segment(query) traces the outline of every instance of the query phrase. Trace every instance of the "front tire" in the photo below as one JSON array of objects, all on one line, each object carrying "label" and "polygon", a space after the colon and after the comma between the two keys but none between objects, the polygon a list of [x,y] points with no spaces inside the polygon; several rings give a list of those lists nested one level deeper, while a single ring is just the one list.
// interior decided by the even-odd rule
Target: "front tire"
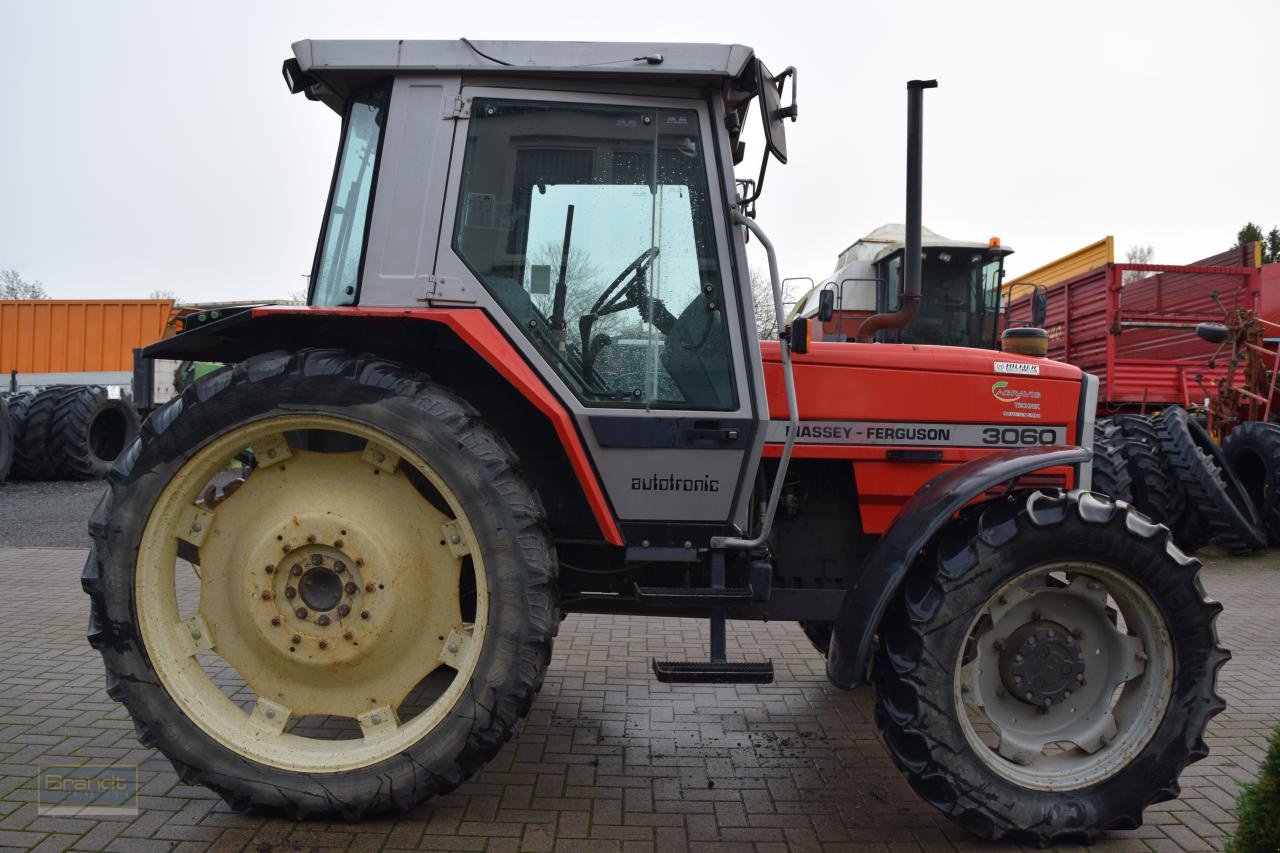
[{"label": "front tire", "polygon": [[1215,691],[1216,671],[1230,656],[1218,645],[1214,622],[1222,606],[1205,598],[1198,579],[1199,563],[1174,547],[1167,530],[1132,510],[1087,493],[1037,494],[987,505],[955,521],[915,564],[901,593],[884,617],[875,669],[877,719],[890,752],[915,791],[968,831],[987,839],[1042,846],[1095,840],[1103,830],[1136,828],[1147,805],[1177,797],[1180,771],[1208,753],[1203,737],[1208,720],[1225,706]]},{"label": "front tire", "polygon": [[203,379],[147,419],[140,436],[108,475],[108,492],[90,522],[94,543],[82,580],[92,602],[89,641],[104,656],[108,693],[130,711],[142,743],[164,751],[184,782],[208,786],[238,810],[259,807],[299,817],[356,819],[409,809],[432,795],[452,790],[495,754],[525,716],[545,670],[558,620],[554,551],[540,500],[518,472],[512,450],[464,401],[422,376],[377,358],[327,350],[264,354]]}]

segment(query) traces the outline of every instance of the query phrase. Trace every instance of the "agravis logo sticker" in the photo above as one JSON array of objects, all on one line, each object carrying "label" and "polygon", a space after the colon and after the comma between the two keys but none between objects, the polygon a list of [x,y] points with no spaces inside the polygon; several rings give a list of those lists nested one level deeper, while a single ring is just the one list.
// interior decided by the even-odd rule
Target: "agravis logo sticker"
[{"label": "agravis logo sticker", "polygon": [[1004,380],[999,380],[992,384],[991,390],[994,397],[998,400],[1005,403],[1009,403],[1017,401],[1020,395],[1016,390],[1010,389],[1008,381]]}]

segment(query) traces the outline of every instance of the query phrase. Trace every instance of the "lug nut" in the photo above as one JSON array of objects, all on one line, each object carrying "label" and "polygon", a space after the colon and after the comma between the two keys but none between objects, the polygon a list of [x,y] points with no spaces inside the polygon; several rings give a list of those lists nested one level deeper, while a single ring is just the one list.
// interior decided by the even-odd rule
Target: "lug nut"
[{"label": "lug nut", "polygon": [[345,564],[341,561],[335,561],[334,567],[334,571],[340,574],[345,572],[347,568]]},{"label": "lug nut", "polygon": [[300,619],[306,619],[308,613],[307,609],[303,607],[300,607],[295,610],[295,615]]},{"label": "lug nut", "polygon": [[357,557],[355,560],[355,564],[357,567],[361,567],[364,565],[364,561],[362,557]]},{"label": "lug nut", "polygon": [[318,554],[313,554],[310,559],[312,565],[318,566],[322,564],[323,560],[322,555]]},{"label": "lug nut", "polygon": [[1014,664],[1021,663],[1025,660],[1021,654],[1016,654],[1014,657]]},{"label": "lug nut", "polygon": [[336,548],[342,548],[344,544],[344,540],[340,538],[334,540],[333,545]]},{"label": "lug nut", "polygon": [[295,563],[290,570],[290,574],[293,576],[300,576],[302,573],[302,565]]},{"label": "lug nut", "polygon": [[274,626],[281,626],[282,621],[280,616],[276,615],[271,618],[271,624]]},{"label": "lug nut", "polygon": [[267,564],[264,569],[265,573],[272,574],[275,570],[275,566],[271,564]]},{"label": "lug nut", "polygon": [[318,644],[319,648],[323,650],[328,648],[328,644],[327,640],[321,639]]},{"label": "lug nut", "polygon": [[344,586],[344,591],[348,594],[352,594],[356,593],[358,588],[357,585],[353,582],[348,581]]},{"label": "lug nut", "polygon": [[330,616],[322,614],[317,619],[317,624],[321,626],[327,626],[330,622]]},{"label": "lug nut", "polygon": [[998,639],[993,642],[993,649],[998,652],[1003,652],[1006,647],[1005,641],[1001,639]]},{"label": "lug nut", "polygon": [[297,593],[295,588],[291,586],[287,586],[285,590],[285,594],[286,598],[291,600],[295,597]]},{"label": "lug nut", "polygon": [[292,545],[289,543],[283,543],[281,547],[283,553],[289,553],[292,549]]},{"label": "lug nut", "polygon": [[294,634],[291,638],[291,642],[296,645],[300,643],[301,639],[300,635]]},{"label": "lug nut", "polygon": [[370,614],[368,610],[361,610],[361,619],[370,619]]},{"label": "lug nut", "polygon": [[373,592],[376,586],[371,582],[365,584],[364,590],[369,593]]},{"label": "lug nut", "polygon": [[343,638],[348,641],[352,640],[354,635],[351,630],[346,630],[343,634]]},{"label": "lug nut", "polygon": [[343,617],[347,616],[350,612],[350,606],[345,603],[338,606],[337,612],[339,617]]},{"label": "lug nut", "polygon": [[273,596],[271,590],[263,590],[260,595],[261,599],[266,600],[271,600]]},{"label": "lug nut", "polygon": [[306,536],[306,540],[309,544],[313,544],[316,542],[316,538],[314,534],[310,534]]}]

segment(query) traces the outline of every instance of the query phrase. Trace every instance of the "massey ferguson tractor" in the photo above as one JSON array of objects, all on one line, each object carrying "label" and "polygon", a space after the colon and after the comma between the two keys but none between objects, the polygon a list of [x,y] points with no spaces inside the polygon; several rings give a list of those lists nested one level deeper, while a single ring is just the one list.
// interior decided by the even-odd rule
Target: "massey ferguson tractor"
[{"label": "massey ferguson tractor", "polygon": [[[753,212],[770,159],[786,163],[784,121],[796,118],[794,68],[775,74],[742,45],[461,41],[299,41],[283,70],[289,87],[344,117],[306,305],[229,310],[149,348],[147,357],[227,363],[151,414],[109,476],[109,490],[90,522],[94,545],[82,578],[93,605],[88,638],[105,660],[108,692],[133,715],[141,741],[167,754],[185,781],[211,787],[235,807],[350,820],[407,809],[459,785],[501,749],[536,699],[564,613],[702,616],[710,621],[708,661],[653,661],[660,682],[771,682],[771,662],[727,659],[725,620],[794,620],[803,623],[840,688],[873,687],[884,744],[920,796],[977,836],[1041,845],[1096,839],[1103,830],[1138,826],[1145,806],[1177,796],[1179,773],[1206,753],[1205,724],[1224,707],[1214,680],[1226,658],[1194,561],[1172,544],[1169,529],[1089,490],[1096,380],[1067,364],[994,350],[883,343],[808,343],[801,323],[774,342],[756,340],[744,243],[750,233],[767,253],[777,315],[783,316],[776,254]],[[922,80],[909,83],[906,300],[877,327],[908,323],[919,298]],[[765,151],[753,181],[734,180],[752,107],[763,117]]]}]

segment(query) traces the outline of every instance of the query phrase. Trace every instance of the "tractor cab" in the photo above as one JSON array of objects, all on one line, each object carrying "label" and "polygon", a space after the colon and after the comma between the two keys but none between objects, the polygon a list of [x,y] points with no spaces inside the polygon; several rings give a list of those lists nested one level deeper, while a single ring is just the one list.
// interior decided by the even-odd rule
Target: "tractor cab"
[{"label": "tractor cab", "polygon": [[[628,545],[639,547],[705,547],[713,536],[738,536],[754,523],[750,496],[768,418],[759,346],[746,306],[751,300],[739,223],[743,209],[759,196],[769,158],[786,161],[783,120],[796,114],[780,100],[787,73],[775,76],[745,47],[734,45],[588,45],[548,42],[470,42],[299,42],[284,69],[289,88],[326,103],[344,116],[343,137],[308,301],[315,308],[405,306],[483,309],[572,418],[574,430],[582,434]],[[740,136],[752,102],[762,97],[766,148],[748,199],[738,195],[732,165],[744,157]]]},{"label": "tractor cab", "polygon": [[[921,290],[923,297],[918,315],[905,327],[881,330],[874,338],[880,342],[955,346],[988,349],[999,349],[1000,286],[1004,273],[1004,258],[1013,252],[995,237],[985,242],[953,240],[922,227]],[[839,255],[835,271],[804,295],[793,310],[792,317],[819,318],[823,291],[834,295],[831,319],[819,320],[813,336],[815,340],[853,341],[863,321],[874,314],[894,311],[903,288],[903,261],[905,250],[905,227],[899,224],[885,224],[849,246]]]}]

